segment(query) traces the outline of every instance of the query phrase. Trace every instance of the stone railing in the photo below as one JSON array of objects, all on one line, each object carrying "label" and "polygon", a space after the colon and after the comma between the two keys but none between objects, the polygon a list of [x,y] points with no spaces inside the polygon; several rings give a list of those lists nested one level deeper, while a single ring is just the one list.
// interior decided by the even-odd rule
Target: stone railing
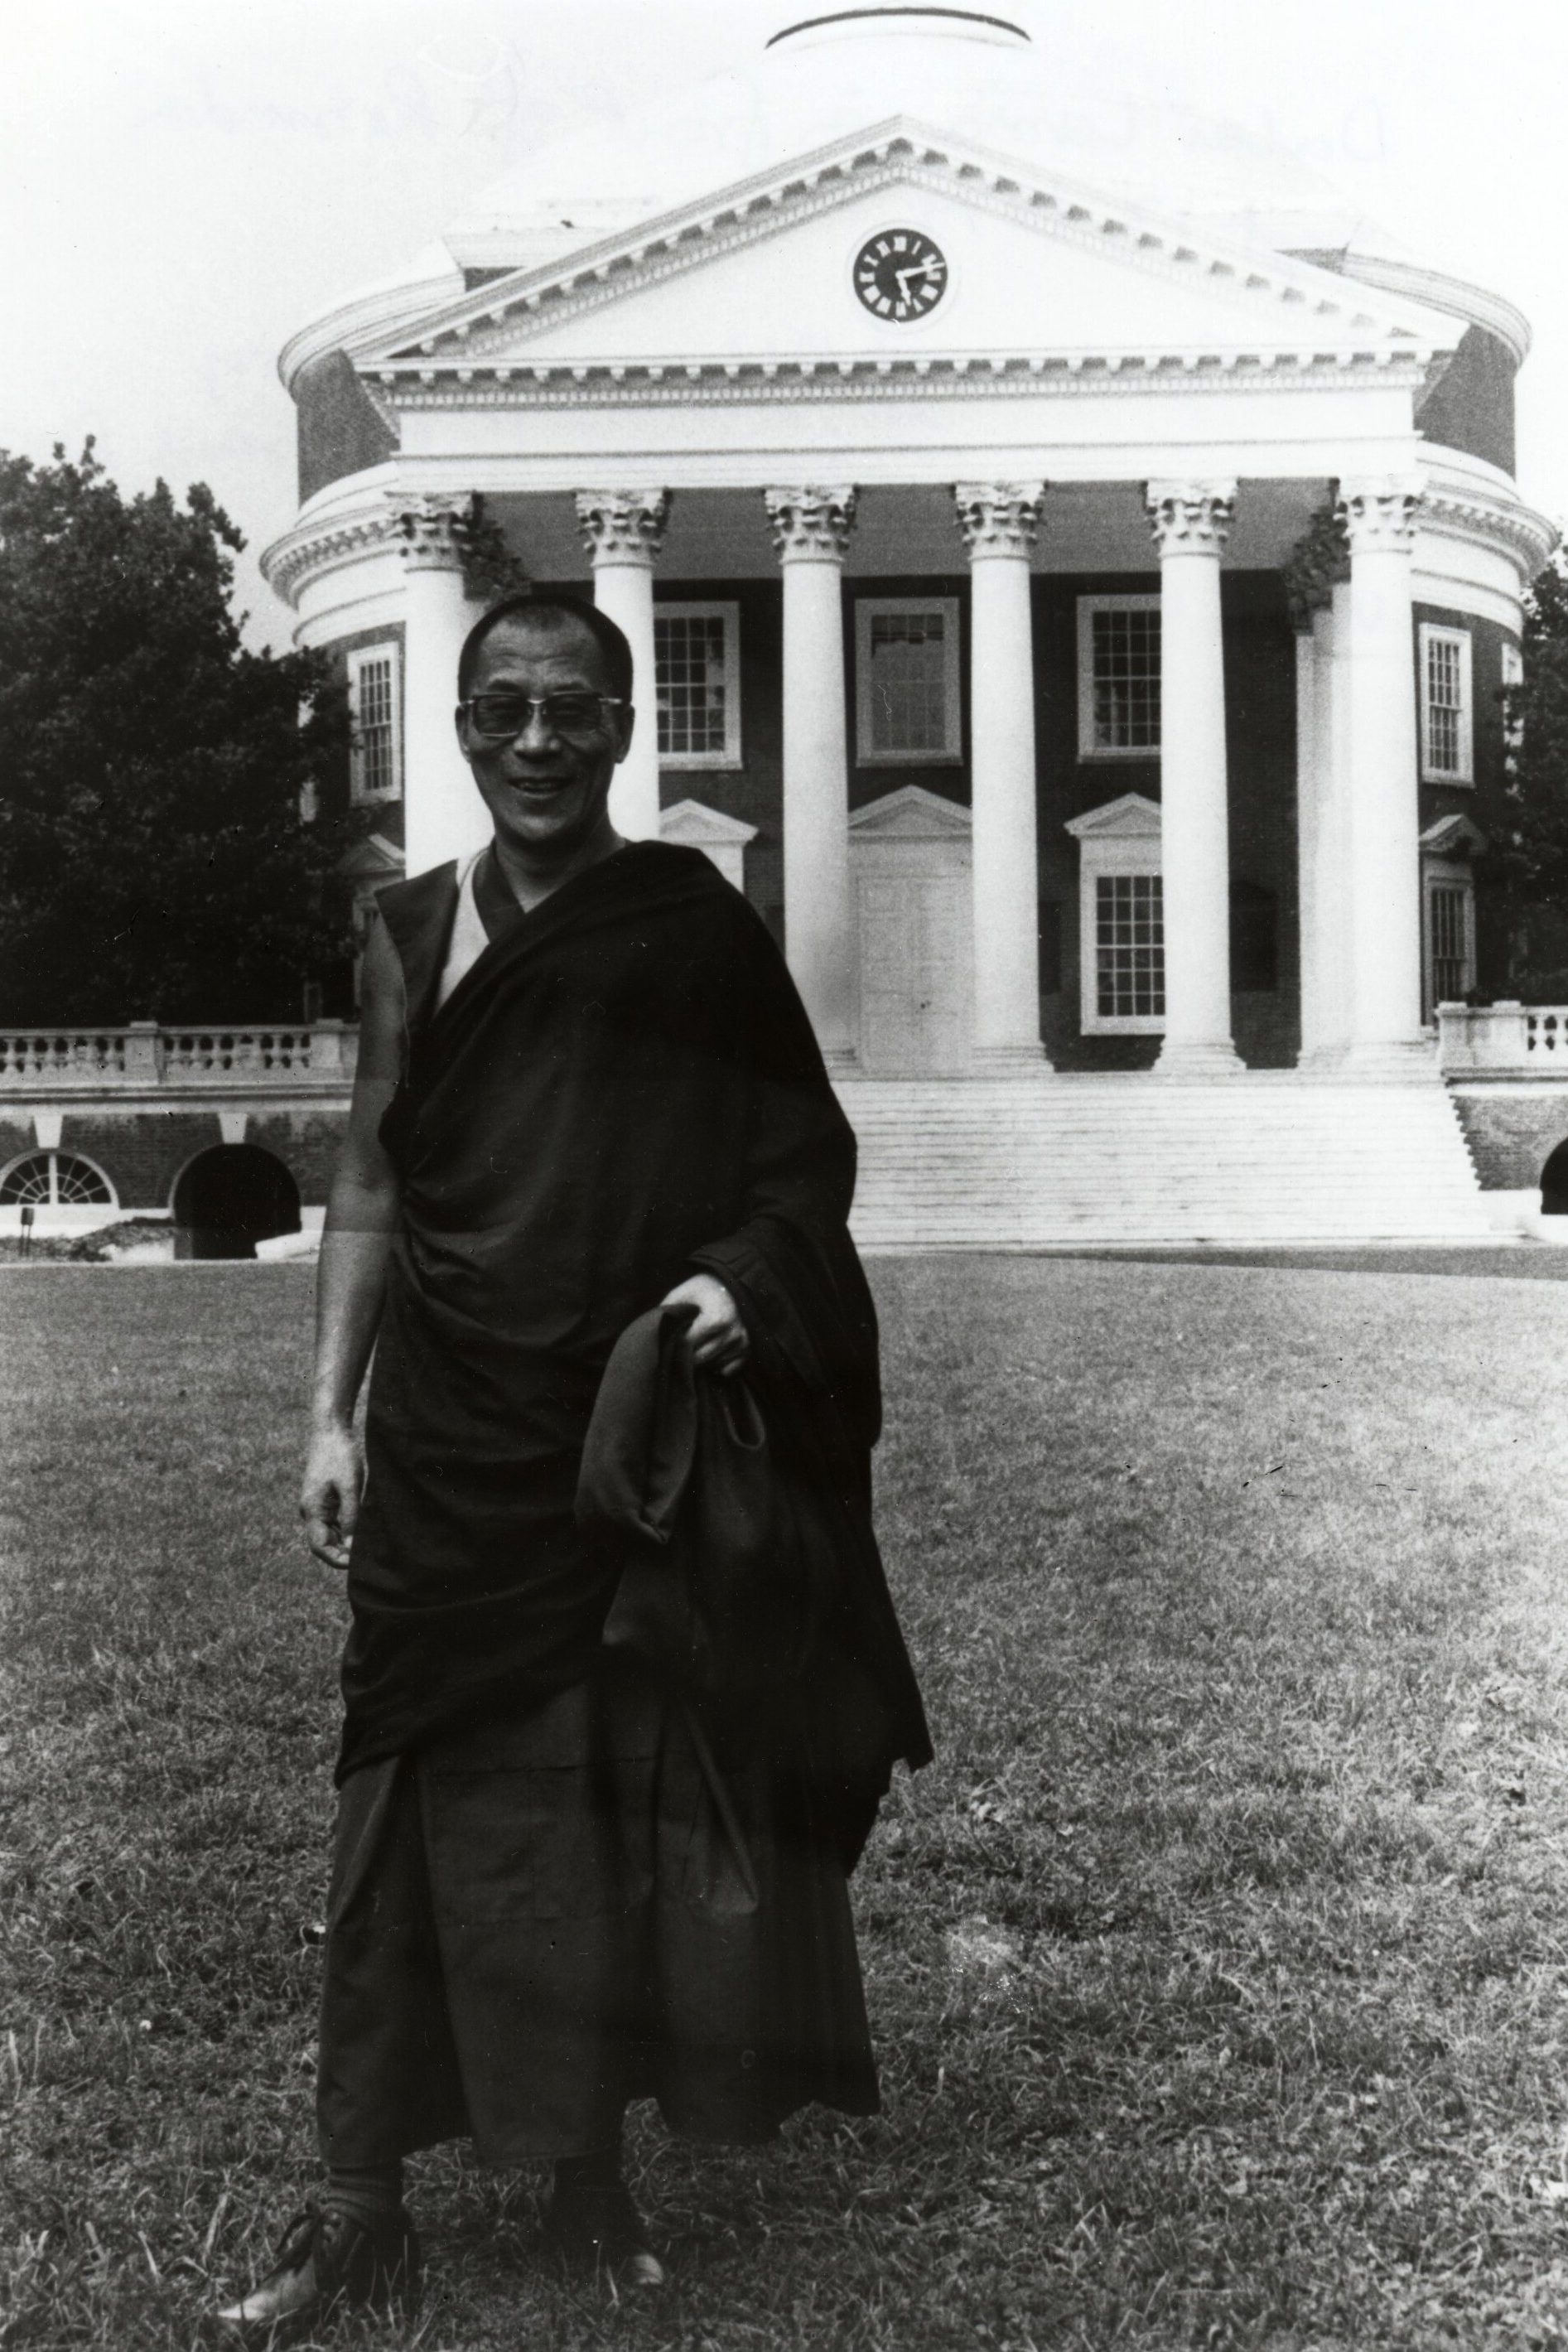
[{"label": "stone railing", "polygon": [[1444,1074],[1451,1076],[1494,1074],[1568,1080],[1568,1006],[1529,1006],[1505,1000],[1482,1008],[1448,1003],[1437,1006],[1438,1057]]},{"label": "stone railing", "polygon": [[0,1030],[0,1098],[75,1094],[204,1090],[286,1092],[341,1090],[352,1081],[359,1031],[336,1020],[289,1027],[203,1028],[136,1022],[123,1028]]}]

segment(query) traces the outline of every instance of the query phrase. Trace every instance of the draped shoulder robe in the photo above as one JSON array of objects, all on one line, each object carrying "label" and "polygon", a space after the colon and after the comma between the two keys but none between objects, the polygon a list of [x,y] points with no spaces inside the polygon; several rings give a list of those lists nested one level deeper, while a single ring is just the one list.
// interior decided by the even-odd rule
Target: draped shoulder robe
[{"label": "draped shoulder robe", "polygon": [[380,905],[403,966],[409,1009],[406,1071],[382,1132],[404,1189],[369,1394],[367,1487],[352,1556],[340,1779],[461,1717],[544,1701],[583,1679],[597,1657],[615,1572],[578,1537],[571,1510],[581,1448],[601,1370],[621,1330],[690,1273],[706,1267],[728,1284],[748,1325],[760,1392],[831,1496],[843,1539],[840,1601],[807,1704],[814,1708],[846,1859],[853,1860],[896,1756],[920,1764],[930,1755],[921,1706],[871,1533],[869,1458],[880,1419],[874,1309],[847,1230],[855,1146],[783,961],[760,919],[698,852],[639,843],[580,874],[528,915],[511,909],[444,1003],[435,1003],[458,893],[451,866],[382,893]]}]

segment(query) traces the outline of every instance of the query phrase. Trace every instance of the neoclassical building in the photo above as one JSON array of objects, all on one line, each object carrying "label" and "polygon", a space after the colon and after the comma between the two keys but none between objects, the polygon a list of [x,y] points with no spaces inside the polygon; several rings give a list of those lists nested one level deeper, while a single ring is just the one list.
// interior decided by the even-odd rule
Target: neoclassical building
[{"label": "neoclassical building", "polygon": [[641,722],[613,804],[622,831],[701,845],[774,924],[859,1125],[894,1238],[1050,1238],[1042,1201],[1103,1205],[1116,1231],[1219,1232],[1222,1202],[1270,1195],[1279,1232],[1475,1230],[1475,1180],[1433,1048],[1434,1010],[1502,976],[1471,868],[1496,820],[1507,752],[1500,691],[1518,676],[1521,596],[1553,538],[1515,487],[1511,401],[1529,330],[1509,302],[1404,252],[1293,163],[1200,124],[1137,115],[1051,75],[1029,0],[930,7],[868,0],[760,23],[753,75],[696,87],[641,125],[610,121],[532,155],[397,280],[340,303],[291,339],[280,364],[298,413],[301,512],[264,562],[305,643],[344,661],[357,717],[353,792],[379,807],[360,887],[462,854],[484,836],[483,811],[452,740],[453,678],[479,544],[534,581],[589,584],[636,649]]}]

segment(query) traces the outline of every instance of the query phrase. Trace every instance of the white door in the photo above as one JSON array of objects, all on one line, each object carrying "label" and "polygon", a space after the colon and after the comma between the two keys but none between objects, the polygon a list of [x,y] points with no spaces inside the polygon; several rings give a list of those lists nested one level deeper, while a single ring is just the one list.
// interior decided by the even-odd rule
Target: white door
[{"label": "white door", "polygon": [[858,877],[862,1064],[870,1075],[893,1076],[950,1074],[964,1070],[968,1058],[967,913],[968,878],[966,871],[864,875]]}]

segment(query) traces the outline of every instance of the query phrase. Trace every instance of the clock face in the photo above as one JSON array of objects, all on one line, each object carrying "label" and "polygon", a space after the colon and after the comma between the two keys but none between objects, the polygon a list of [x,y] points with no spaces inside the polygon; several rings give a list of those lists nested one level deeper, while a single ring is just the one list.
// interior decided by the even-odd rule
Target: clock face
[{"label": "clock face", "polygon": [[931,236],[915,229],[898,228],[882,232],[868,240],[856,257],[852,272],[859,299],[875,317],[895,323],[913,321],[925,316],[940,299],[947,284],[948,264]]}]

